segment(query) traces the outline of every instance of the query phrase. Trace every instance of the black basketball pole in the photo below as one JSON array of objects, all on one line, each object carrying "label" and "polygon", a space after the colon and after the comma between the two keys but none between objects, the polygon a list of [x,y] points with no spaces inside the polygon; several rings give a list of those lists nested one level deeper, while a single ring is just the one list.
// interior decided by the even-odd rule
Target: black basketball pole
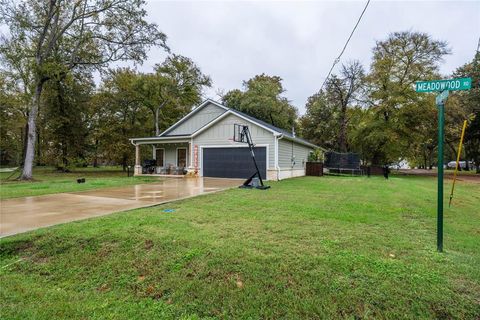
[{"label": "black basketball pole", "polygon": [[249,180],[254,179],[252,178],[256,175],[258,175],[261,185],[264,186],[263,181],[261,177],[255,157],[254,152],[253,145],[251,141],[250,134],[249,130],[247,126],[244,126],[243,129],[242,134],[245,134],[246,140],[247,138],[247,143],[249,147],[252,158],[255,166],[256,172]]},{"label": "black basketball pole", "polygon": [[245,181],[241,187],[247,188],[251,187],[250,184],[252,180],[255,176],[258,176],[261,186],[256,188],[263,189],[267,189],[270,187],[264,185],[263,180],[260,173],[255,157],[254,150],[254,146],[252,142],[248,126],[243,126],[241,134],[246,138],[247,142],[253,161],[256,171],[252,176]]}]

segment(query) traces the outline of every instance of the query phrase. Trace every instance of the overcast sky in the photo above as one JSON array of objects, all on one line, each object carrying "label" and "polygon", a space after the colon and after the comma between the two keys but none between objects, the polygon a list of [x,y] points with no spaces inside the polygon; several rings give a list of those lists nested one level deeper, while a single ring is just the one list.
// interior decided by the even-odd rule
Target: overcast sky
[{"label": "overcast sky", "polygon": [[[202,1],[165,1],[151,0],[147,2],[148,19],[158,24],[160,29],[168,35],[168,44],[173,52],[190,57],[199,65],[204,73],[212,77],[214,87],[206,92],[206,96],[218,100],[217,91],[241,88],[243,81],[261,73],[282,76],[286,95],[303,115],[306,99],[318,90],[334,60],[341,50],[364,6],[367,1],[319,1],[303,2],[267,1],[259,2],[229,1],[206,2]],[[441,66],[441,72],[446,75],[473,58],[480,35],[480,1],[454,1],[450,2],[428,1],[404,1],[400,2],[372,1],[343,56],[341,62],[358,58],[368,69],[371,59],[371,52],[376,40],[385,39],[391,32],[409,30],[427,32],[435,39],[447,41],[452,51]],[[138,70],[150,73],[154,65],[165,58],[165,52],[155,49],[150,51],[149,58]]]}]

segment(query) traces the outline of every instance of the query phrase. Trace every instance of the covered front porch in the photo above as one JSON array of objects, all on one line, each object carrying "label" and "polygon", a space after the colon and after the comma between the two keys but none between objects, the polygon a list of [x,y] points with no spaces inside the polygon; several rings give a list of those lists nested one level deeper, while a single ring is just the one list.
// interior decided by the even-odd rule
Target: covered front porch
[{"label": "covered front porch", "polygon": [[176,176],[178,177],[186,175],[189,171],[193,172],[191,161],[191,142],[190,138],[174,137],[151,137],[147,138],[138,138],[130,139],[131,143],[135,146],[135,166],[134,173],[136,176],[141,175]]}]

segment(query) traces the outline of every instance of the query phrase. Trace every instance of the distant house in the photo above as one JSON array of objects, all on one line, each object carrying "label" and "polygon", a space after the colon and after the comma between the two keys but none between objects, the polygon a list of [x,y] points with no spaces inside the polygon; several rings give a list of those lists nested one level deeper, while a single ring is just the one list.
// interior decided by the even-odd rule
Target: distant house
[{"label": "distant house", "polygon": [[[284,130],[276,127],[236,110],[228,108],[219,103],[212,100],[206,100],[192,111],[158,136],[129,139],[136,149],[135,175],[146,173],[145,164],[149,165],[148,173],[161,174],[181,174],[187,172],[196,172],[199,176],[227,178],[247,178],[254,172],[252,160],[246,143],[233,142],[234,124],[248,125],[255,147],[255,155],[262,177],[267,180],[276,180],[305,175],[305,165],[309,155],[318,146],[299,138]],[[140,161],[140,145],[150,145],[152,149],[152,161]]]}]

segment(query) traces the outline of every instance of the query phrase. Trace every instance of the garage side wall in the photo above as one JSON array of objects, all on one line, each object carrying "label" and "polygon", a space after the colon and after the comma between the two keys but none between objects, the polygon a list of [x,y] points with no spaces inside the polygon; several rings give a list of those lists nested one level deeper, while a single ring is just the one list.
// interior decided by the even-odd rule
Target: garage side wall
[{"label": "garage side wall", "polygon": [[198,145],[198,168],[201,173],[202,171],[200,167],[202,154],[201,153],[201,147],[215,146],[234,147],[247,147],[247,143],[236,143],[228,139],[233,139],[234,124],[241,124],[248,125],[250,130],[253,141],[257,146],[265,146],[267,147],[267,176],[271,175],[268,172],[269,170],[275,171],[275,140],[273,133],[247,121],[235,115],[230,114],[204,131],[192,139],[192,156],[194,153],[193,146]]},{"label": "garage side wall", "polygon": [[283,139],[278,140],[279,158],[279,165],[280,169],[279,178],[282,179],[300,176],[304,176],[306,163],[308,159],[309,154],[313,151],[313,149],[289,140]]}]

